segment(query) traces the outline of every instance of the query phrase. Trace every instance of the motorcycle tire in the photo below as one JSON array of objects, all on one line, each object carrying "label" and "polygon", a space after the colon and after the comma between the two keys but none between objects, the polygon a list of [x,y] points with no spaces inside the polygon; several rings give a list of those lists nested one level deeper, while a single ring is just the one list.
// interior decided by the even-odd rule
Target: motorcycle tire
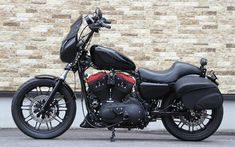
[{"label": "motorcycle tire", "polygon": [[[212,112],[211,113],[210,117],[209,117],[204,114],[200,116],[203,118],[202,116],[205,115],[204,118],[204,120],[208,119],[207,122],[207,124],[202,124],[205,123],[199,124],[201,118],[199,118],[198,117],[199,122],[196,121],[196,119],[193,119],[197,122],[195,123],[194,121],[188,122],[187,119],[190,120],[194,117],[192,116],[190,116],[190,117],[186,119],[187,118],[183,116],[179,116],[180,120],[182,119],[184,124],[187,129],[188,126],[188,130],[176,123],[177,117],[171,116],[166,116],[162,117],[162,120],[163,124],[169,133],[176,137],[177,138],[184,141],[200,141],[205,139],[211,136],[219,127],[222,121],[223,117],[223,106],[220,107],[216,109],[210,110],[208,110]],[[176,100],[173,96],[164,100],[163,103],[162,107],[163,109],[166,108],[169,110],[170,109],[169,107],[170,105],[174,105],[174,101],[177,101],[177,98]],[[194,130],[192,127],[190,130],[189,124],[195,127],[198,125],[200,129],[198,130]],[[200,110],[202,112],[207,112],[208,114],[207,110]],[[199,111],[198,110],[194,110],[197,111]],[[183,123],[182,122],[178,122],[181,123]],[[203,127],[204,125],[204,129]]]},{"label": "motorcycle tire", "polygon": [[[52,90],[55,85],[55,81],[51,79],[38,79],[34,78],[26,82],[18,89],[13,98],[11,107],[12,115],[14,121],[18,128],[25,134],[33,138],[40,139],[48,139],[57,137],[64,133],[70,127],[74,120],[76,112],[76,104],[74,95],[65,87],[62,84],[58,90],[57,95],[61,96],[57,99],[54,98],[54,101],[57,103],[52,105],[54,106],[50,106],[50,113],[44,115],[39,117],[34,113],[38,112],[40,104],[43,105],[43,103],[50,93],[50,87]],[[49,89],[46,95],[44,91],[37,91],[34,89],[38,90],[38,86],[39,88],[44,87],[42,88],[48,87]],[[25,113],[29,114],[27,119],[24,117]],[[27,102],[29,104],[25,106],[22,105]],[[64,117],[63,119],[58,115],[63,115]],[[26,100],[26,96],[30,100]],[[35,127],[33,121],[35,121]],[[37,95],[35,97],[32,95]],[[57,120],[59,122],[56,122],[56,118]],[[54,125],[59,124],[56,126]]]}]

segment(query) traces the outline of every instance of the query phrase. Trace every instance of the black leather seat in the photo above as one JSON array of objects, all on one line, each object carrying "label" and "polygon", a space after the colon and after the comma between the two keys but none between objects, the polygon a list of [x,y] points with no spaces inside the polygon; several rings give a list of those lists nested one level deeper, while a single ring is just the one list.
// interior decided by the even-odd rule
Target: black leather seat
[{"label": "black leather seat", "polygon": [[175,62],[169,69],[162,71],[155,71],[143,68],[139,68],[138,71],[142,80],[148,82],[165,83],[169,83],[174,82],[178,79],[186,75],[195,74],[201,75],[201,70],[197,67],[193,65],[185,63],[179,62]]}]

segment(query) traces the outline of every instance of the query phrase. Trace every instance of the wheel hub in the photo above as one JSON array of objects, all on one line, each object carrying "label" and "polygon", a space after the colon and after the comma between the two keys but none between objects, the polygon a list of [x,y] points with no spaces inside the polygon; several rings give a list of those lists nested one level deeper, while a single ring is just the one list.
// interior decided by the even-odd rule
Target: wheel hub
[{"label": "wheel hub", "polygon": [[58,116],[58,104],[55,100],[46,111],[42,110],[43,107],[45,103],[48,98],[48,95],[40,95],[36,97],[35,97],[33,102],[31,102],[31,106],[32,106],[30,110],[31,115],[32,113],[32,118],[36,121],[41,123],[45,123],[50,122],[57,114]]},{"label": "wheel hub", "polygon": [[188,116],[180,116],[180,119],[184,124],[192,126],[196,126],[202,124],[206,118],[207,114],[207,111],[205,110],[190,110],[190,115]]},{"label": "wheel hub", "polygon": [[186,116],[180,116],[179,118],[181,122],[185,125],[190,126],[198,126],[202,125],[205,120],[207,116],[207,110],[189,110],[185,108],[184,104],[180,101],[178,102],[174,105],[175,107],[175,111],[184,111],[184,112],[186,111],[190,114]]}]

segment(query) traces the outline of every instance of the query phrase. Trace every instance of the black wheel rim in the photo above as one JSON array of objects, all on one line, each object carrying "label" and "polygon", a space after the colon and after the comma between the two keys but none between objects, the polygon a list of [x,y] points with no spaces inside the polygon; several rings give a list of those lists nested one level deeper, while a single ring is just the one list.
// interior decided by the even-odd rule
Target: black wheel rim
[{"label": "black wheel rim", "polygon": [[47,112],[43,114],[39,115],[40,109],[49,95],[53,88],[53,86],[44,85],[40,85],[32,88],[27,92],[24,95],[24,97],[20,103],[20,116],[24,123],[26,127],[34,131],[45,132],[55,131],[56,130],[61,127],[66,120],[68,116],[69,107],[68,106],[69,102],[68,101],[64,96],[62,92],[58,91],[55,95],[54,100]]},{"label": "black wheel rim", "polygon": [[180,130],[190,133],[193,133],[200,132],[206,129],[213,120],[214,118],[214,110],[212,109],[194,110],[190,110],[185,108],[183,104],[180,100],[174,100],[174,101],[171,108],[174,111],[181,111],[188,112],[189,114],[189,116],[172,116],[171,119],[176,127]]}]

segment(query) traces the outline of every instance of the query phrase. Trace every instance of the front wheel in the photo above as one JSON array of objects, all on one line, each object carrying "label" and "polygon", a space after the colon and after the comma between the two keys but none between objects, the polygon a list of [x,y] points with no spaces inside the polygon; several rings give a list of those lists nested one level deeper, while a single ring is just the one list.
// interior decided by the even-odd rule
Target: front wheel
[{"label": "front wheel", "polygon": [[22,132],[31,137],[41,139],[47,139],[56,137],[64,133],[71,125],[74,119],[76,112],[76,105],[75,101],[74,96],[66,87],[62,86],[59,88],[54,97],[54,100],[47,111],[43,113],[39,113],[41,109],[55,85],[55,81],[50,79],[32,79],[22,85],[17,91],[13,98],[12,103],[12,115],[15,122],[17,126]]},{"label": "front wheel", "polygon": [[182,140],[189,141],[200,141],[205,139],[209,137],[217,130],[220,125],[222,121],[223,115],[223,106],[220,107],[216,109],[191,110],[185,108],[181,100],[177,99],[173,97],[170,97],[163,101],[163,108],[165,108],[169,111],[179,112],[187,112],[190,114],[186,116],[168,116],[162,117],[162,121],[165,127],[168,131],[170,133],[177,138]]}]

